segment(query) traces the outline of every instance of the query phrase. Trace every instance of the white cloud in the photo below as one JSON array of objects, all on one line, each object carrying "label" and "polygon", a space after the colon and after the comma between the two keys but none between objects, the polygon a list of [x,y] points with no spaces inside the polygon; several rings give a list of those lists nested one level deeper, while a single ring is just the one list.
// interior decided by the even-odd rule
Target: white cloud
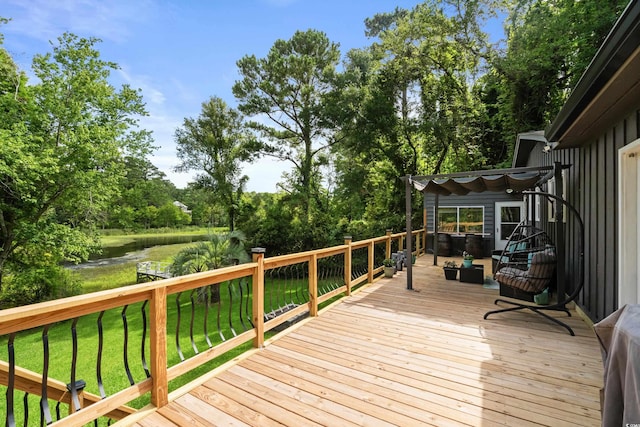
[{"label": "white cloud", "polygon": [[8,0],[11,10],[12,23],[7,28],[7,32],[14,32],[26,35],[32,38],[46,41],[53,40],[66,30],[84,36],[88,35],[119,42],[125,41],[130,34],[129,28],[131,24],[141,22],[149,18],[153,13],[153,2],[149,0],[134,1],[118,0],[112,1],[90,0],[58,0],[54,1],[46,0]]}]

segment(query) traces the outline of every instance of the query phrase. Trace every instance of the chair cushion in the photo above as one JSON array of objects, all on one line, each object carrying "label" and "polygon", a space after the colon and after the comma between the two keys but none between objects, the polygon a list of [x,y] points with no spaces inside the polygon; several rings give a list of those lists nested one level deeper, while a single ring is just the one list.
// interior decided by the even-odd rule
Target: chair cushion
[{"label": "chair cushion", "polygon": [[549,250],[535,252],[532,257],[530,266],[528,270],[522,270],[511,267],[504,267],[495,273],[495,280],[502,284],[522,290],[526,292],[539,293],[547,287],[553,276],[556,262],[555,254]]}]

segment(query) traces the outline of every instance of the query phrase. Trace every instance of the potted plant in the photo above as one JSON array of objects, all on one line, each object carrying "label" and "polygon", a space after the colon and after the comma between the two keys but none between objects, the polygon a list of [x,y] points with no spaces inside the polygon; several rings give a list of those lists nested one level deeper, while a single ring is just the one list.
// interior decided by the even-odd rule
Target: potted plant
[{"label": "potted plant", "polygon": [[464,268],[468,268],[472,267],[473,262],[474,258],[471,254],[465,251],[463,253],[463,266]]},{"label": "potted plant", "polygon": [[448,280],[456,280],[457,277],[458,267],[455,261],[445,261],[443,269],[445,274],[445,278]]},{"label": "potted plant", "polygon": [[393,276],[395,272],[395,262],[392,258],[388,258],[383,260],[383,263],[384,277],[393,277]]}]

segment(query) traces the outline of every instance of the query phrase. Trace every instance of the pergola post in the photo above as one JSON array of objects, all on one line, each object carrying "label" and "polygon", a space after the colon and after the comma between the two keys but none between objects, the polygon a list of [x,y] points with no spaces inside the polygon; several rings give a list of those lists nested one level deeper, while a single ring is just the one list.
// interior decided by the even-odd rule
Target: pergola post
[{"label": "pergola post", "polygon": [[[565,258],[564,220],[563,213],[564,209],[564,205],[558,201],[554,199],[555,212],[556,252],[558,261],[558,265],[556,277],[556,288],[559,301],[565,300],[566,296],[565,271],[567,264]],[[563,190],[564,186],[563,183],[562,164],[559,162],[554,162],[554,171],[555,183],[554,194],[562,199],[564,198]]]},{"label": "pergola post", "polygon": [[433,261],[433,265],[437,267],[438,260],[439,238],[438,226],[439,204],[439,195],[436,193],[434,197],[434,231],[433,254],[434,254]]},{"label": "pergola post", "polygon": [[411,175],[407,175],[405,178],[405,193],[406,225],[406,249],[407,259],[406,263],[407,267],[407,289],[412,290],[412,232],[411,215],[412,211],[411,190],[412,184]]}]

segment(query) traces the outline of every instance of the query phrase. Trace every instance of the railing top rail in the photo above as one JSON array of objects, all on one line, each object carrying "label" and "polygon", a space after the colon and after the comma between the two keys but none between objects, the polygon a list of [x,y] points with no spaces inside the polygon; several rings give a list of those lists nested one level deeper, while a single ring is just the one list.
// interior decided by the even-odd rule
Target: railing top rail
[{"label": "railing top rail", "polygon": [[348,245],[340,245],[332,247],[309,251],[291,254],[282,255],[265,258],[264,261],[265,269],[268,269],[309,261],[314,254],[319,258],[331,256],[336,254],[343,253],[348,249]]},{"label": "railing top rail", "polygon": [[8,334],[78,317],[85,315],[150,299],[153,290],[159,288],[166,287],[169,294],[192,289],[208,284],[230,280],[251,274],[256,267],[257,263],[247,263],[214,270],[147,283],[139,284],[49,301],[10,309],[0,310],[0,335]]},{"label": "railing top rail", "polygon": [[[234,266],[146,283],[97,292],[4,310],[0,310],[0,336],[73,318],[150,299],[152,290],[163,287],[167,288],[167,295],[192,289],[210,284],[222,282],[250,275],[257,266],[256,262]],[[314,255],[320,258],[345,252],[349,245],[338,245],[333,247],[280,256],[265,258],[265,269],[307,261]],[[386,240],[388,235],[352,242],[351,248],[359,248]],[[390,237],[400,236],[406,233],[398,233]]]}]

